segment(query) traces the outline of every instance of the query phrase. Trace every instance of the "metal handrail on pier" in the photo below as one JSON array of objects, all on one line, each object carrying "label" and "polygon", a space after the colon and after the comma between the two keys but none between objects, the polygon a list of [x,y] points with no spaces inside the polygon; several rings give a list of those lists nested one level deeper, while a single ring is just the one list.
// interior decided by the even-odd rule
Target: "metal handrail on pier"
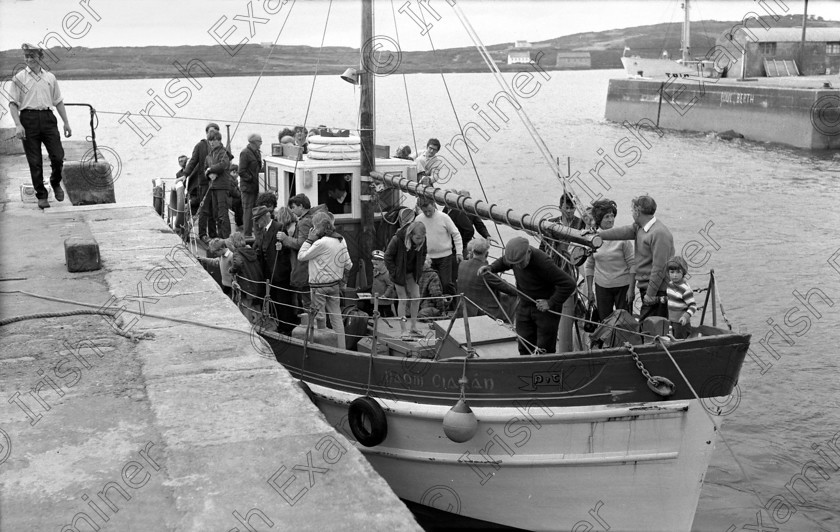
[{"label": "metal handrail on pier", "polygon": [[95,130],[96,126],[94,123],[96,119],[96,121],[98,126],[98,120],[95,109],[92,105],[85,103],[64,103],[64,107],[73,106],[88,107],[90,112],[90,122],[91,134],[90,138],[92,143],[93,149],[94,162],[98,162],[98,151],[96,141]]}]

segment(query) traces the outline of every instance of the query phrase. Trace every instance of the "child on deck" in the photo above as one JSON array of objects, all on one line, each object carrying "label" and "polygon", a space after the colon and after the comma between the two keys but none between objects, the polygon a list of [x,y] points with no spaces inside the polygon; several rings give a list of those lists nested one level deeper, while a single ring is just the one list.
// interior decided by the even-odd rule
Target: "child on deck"
[{"label": "child on deck", "polygon": [[667,292],[669,320],[673,329],[673,334],[676,339],[686,339],[691,333],[691,316],[696,312],[697,308],[692,290],[684,278],[687,273],[687,262],[680,256],[674,256],[669,259],[667,266],[669,277]]},{"label": "child on deck", "polygon": [[[396,287],[391,279],[384,260],[384,252],[380,250],[374,250],[372,254],[373,278],[372,284],[360,290],[362,292],[368,292],[372,296],[376,293],[379,304],[380,315],[384,317],[393,317],[395,314],[393,308],[393,301],[397,296]],[[373,308],[372,300],[370,301],[359,301],[359,308],[364,311],[372,314]]]}]

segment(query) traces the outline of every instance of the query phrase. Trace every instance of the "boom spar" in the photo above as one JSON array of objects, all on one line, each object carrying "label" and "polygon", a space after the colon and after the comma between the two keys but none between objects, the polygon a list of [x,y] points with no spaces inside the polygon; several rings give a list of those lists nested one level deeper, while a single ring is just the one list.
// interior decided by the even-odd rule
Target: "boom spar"
[{"label": "boom spar", "polygon": [[536,219],[529,213],[521,214],[517,213],[511,209],[506,209],[496,204],[491,204],[479,199],[473,199],[451,191],[445,191],[437,187],[423,185],[417,182],[409,180],[399,175],[390,175],[377,172],[371,172],[371,176],[374,181],[416,196],[422,196],[434,199],[437,203],[514,228],[534,232],[546,236],[595,249],[599,248],[603,241],[597,234],[583,234],[582,232],[545,219]]}]

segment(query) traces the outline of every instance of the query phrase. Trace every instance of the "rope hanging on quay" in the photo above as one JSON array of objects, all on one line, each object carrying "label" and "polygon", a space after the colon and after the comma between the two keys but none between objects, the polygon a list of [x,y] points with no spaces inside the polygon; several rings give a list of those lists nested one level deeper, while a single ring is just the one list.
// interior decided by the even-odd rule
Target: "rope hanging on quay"
[{"label": "rope hanging on quay", "polygon": [[29,320],[38,319],[53,318],[66,317],[78,315],[100,315],[113,317],[116,313],[116,309],[99,309],[95,310],[89,309],[80,309],[63,312],[56,312],[40,313],[16,316],[10,318],[0,319],[0,326],[5,326],[11,324]]},{"label": "rope hanging on quay", "polygon": [[[140,312],[122,307],[119,311],[143,317],[168,321],[207,328],[219,331],[231,332],[251,336],[251,331],[245,331],[227,326],[202,322],[194,320],[166,316],[145,312]],[[102,311],[101,305],[98,305],[44,295],[20,290],[14,290],[12,291],[0,291],[0,294],[19,294],[49,301],[91,308]],[[145,332],[141,335],[135,335],[132,333],[124,333],[121,331],[115,331],[119,334],[133,340],[140,339],[152,339],[153,335],[149,332]],[[264,358],[274,358],[263,354],[259,353]]]}]

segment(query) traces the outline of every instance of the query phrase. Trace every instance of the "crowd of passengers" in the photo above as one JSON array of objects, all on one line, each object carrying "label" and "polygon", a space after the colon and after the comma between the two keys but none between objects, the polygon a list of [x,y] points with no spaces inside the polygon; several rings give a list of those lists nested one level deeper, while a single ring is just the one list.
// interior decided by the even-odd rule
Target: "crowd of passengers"
[{"label": "crowd of passengers", "polygon": [[[589,304],[596,310],[591,319],[603,321],[617,310],[632,311],[637,291],[641,299],[640,320],[653,315],[669,320],[673,336],[679,340],[691,334],[691,316],[698,310],[687,279],[687,262],[674,252],[673,237],[664,223],[656,218],[656,202],[648,195],[631,200],[632,224],[614,228],[618,210],[615,201],[600,199],[585,207],[568,191],[559,198],[560,216],[549,221],[583,232],[597,232],[605,244],[588,256],[581,247],[544,239],[537,249],[524,236],[507,240],[501,257],[490,263],[489,250],[496,242],[481,219],[456,209],[440,209],[432,199],[419,197],[415,208],[402,208],[395,217],[398,229],[385,247],[372,253],[373,271],[371,285],[357,289],[372,294],[383,317],[398,316],[403,339],[422,337],[417,319],[437,318],[458,307],[457,295],[463,294],[468,316],[486,315],[515,325],[520,353],[555,352],[563,304],[578,291],[578,280],[582,272]],[[263,168],[260,135],[251,134],[236,166],[229,151],[222,147],[218,125],[211,123],[205,128],[206,136],[195,147],[191,158],[182,155],[177,177],[187,181],[191,212],[199,212],[199,236],[210,248],[204,263],[220,268],[223,290],[232,297],[235,288],[247,305],[270,312],[280,333],[287,334],[300,323],[299,315],[311,309],[317,315],[326,315],[339,340],[339,347],[345,347],[341,295],[353,264],[343,236],[336,230],[333,214],[327,205],[313,205],[305,194],[296,194],[279,207],[274,192],[259,193],[258,175]],[[431,138],[416,161],[418,180],[433,185],[440,142]],[[277,139],[306,149],[307,129],[301,127],[281,131]],[[411,160],[411,147],[401,144],[394,157]],[[497,275],[512,270],[515,286]],[[227,209],[234,210],[236,230],[232,232]],[[469,191],[459,189],[458,193],[469,197]],[[271,286],[266,294],[265,279]]]}]

